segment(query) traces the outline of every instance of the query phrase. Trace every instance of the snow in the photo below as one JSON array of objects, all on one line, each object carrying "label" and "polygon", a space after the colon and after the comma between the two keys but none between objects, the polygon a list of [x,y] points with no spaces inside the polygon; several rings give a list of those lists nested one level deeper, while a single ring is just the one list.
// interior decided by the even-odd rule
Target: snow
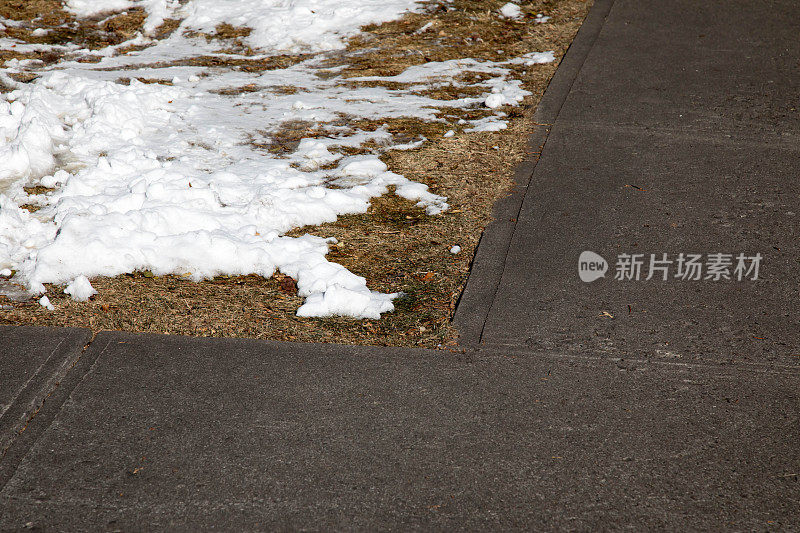
[{"label": "snow", "polygon": [[433,26],[433,22],[428,22],[414,32],[416,34],[421,34],[425,32]]},{"label": "snow", "polygon": [[508,61],[507,64],[523,64],[527,66],[531,66],[537,64],[541,64],[553,62],[555,61],[555,56],[553,51],[547,51],[545,52],[533,52]]},{"label": "snow", "polygon": [[66,5],[67,10],[80,17],[88,17],[107,12],[120,11],[133,7],[134,3],[130,0],[67,0]]},{"label": "snow", "polygon": [[47,309],[51,311],[55,310],[54,306],[52,305],[48,297],[46,295],[41,297],[38,301],[39,304]]},{"label": "snow", "polygon": [[73,300],[82,302],[85,301],[98,292],[92,286],[86,276],[82,275],[76,278],[70,283],[67,286],[63,292],[71,296]]},{"label": "snow", "polygon": [[144,7],[148,14],[147,18],[144,23],[143,27],[145,34],[150,34],[163,23],[166,18],[171,17],[180,5],[179,0],[142,0],[138,3]]},{"label": "snow", "polygon": [[364,318],[379,319],[381,313],[391,311],[395,308],[391,300],[399,295],[399,293],[385,294],[357,289],[349,289],[338,284],[323,292],[317,291],[310,295],[299,309],[296,315],[309,317],[314,316],[354,316]]},{"label": "snow", "polygon": [[503,94],[497,94],[493,93],[486,97],[485,102],[486,106],[493,109],[498,107],[506,103],[506,100]]},{"label": "snow", "polygon": [[475,126],[464,130],[466,133],[478,132],[490,132],[499,131],[507,128],[507,122],[503,120],[499,120],[494,117],[488,117],[474,121]]},{"label": "snow", "polygon": [[164,19],[172,15],[180,6],[179,0],[67,0],[65,6],[67,10],[79,17],[89,17],[116,12],[121,12],[131,8],[138,7],[144,8],[148,14],[144,24],[144,32],[149,34],[164,22]]},{"label": "snow", "polygon": [[[397,194],[415,201],[431,215],[448,208],[443,198],[429,192],[425,186],[388,171],[386,165],[374,156],[342,157],[331,153],[324,143],[306,138],[294,155],[318,166],[342,158],[337,170],[305,172],[292,167],[291,161],[272,158],[240,144],[240,138],[218,125],[208,95],[194,96],[183,88],[133,82],[129,86],[87,79],[61,72],[51,72],[34,85],[9,93],[0,125],[7,142],[2,148],[3,166],[0,179],[17,179],[6,194],[22,198],[21,182],[42,176],[41,183],[62,184],[39,213],[52,216],[52,222],[43,222],[15,206],[0,210],[0,224],[6,229],[0,263],[12,262],[32,293],[43,293],[45,283],[63,284],[80,276],[116,275],[137,270],[150,270],[159,276],[167,273],[188,274],[196,281],[224,273],[272,275],[276,269],[297,279],[301,296],[309,297],[298,313],[304,316],[324,316],[337,313],[373,318],[391,309],[391,297],[367,290],[365,280],[326,260],[327,244],[317,237],[286,238],[279,235],[295,227],[334,221],[339,214],[367,212],[370,198],[386,193],[392,184]],[[58,162],[75,167],[75,173],[53,172]],[[325,187],[327,180],[338,188]]]},{"label": "snow", "polygon": [[[15,90],[0,96],[0,273],[24,288],[50,310],[45,284],[66,285],[64,292],[81,302],[96,293],[88,278],[148,270],[157,275],[178,274],[197,281],[220,275],[256,274],[268,277],[278,271],[295,279],[304,303],[296,313],[301,316],[341,315],[375,319],[392,310],[397,293],[383,294],[369,289],[365,279],[326,259],[331,240],[313,235],[286,237],[287,230],[335,221],[339,215],[366,213],[371,199],[392,190],[435,216],[447,210],[447,199],[388,169],[378,155],[343,156],[339,148],[359,147],[370,141],[386,150],[418,148],[426,139],[396,142],[386,127],[367,132],[332,123],[346,116],[354,120],[413,116],[417,119],[444,122],[442,109],[518,105],[528,93],[504,65],[522,61],[544,62],[553,55],[530,55],[497,64],[468,58],[413,66],[396,76],[349,79],[398,82],[403,88],[353,87],[336,75],[319,77],[323,54],[290,67],[259,72],[165,65],[171,61],[202,55],[229,57],[218,52],[219,43],[183,36],[183,29],[210,31],[222,22],[252,27],[247,43],[265,56],[287,52],[336,50],[365,23],[389,20],[419,6],[411,0],[226,0],[68,0],[68,8],[83,17],[138,6],[147,10],[146,32],[156,28],[166,16],[182,18],[181,29],[162,42],[142,36],[95,53],[103,58],[95,64],[67,60],[48,68],[20,61],[7,63],[9,73],[39,67],[41,76],[32,83],[9,83]],[[302,139],[294,152],[278,157],[261,148],[286,121],[305,121],[327,127],[325,136]],[[459,76],[466,71],[488,74],[482,96],[442,101],[417,94],[421,88],[445,84],[460,86]],[[496,131],[507,126],[502,112],[460,123],[472,127],[464,131]],[[0,38],[0,48],[22,50],[57,48]],[[223,97],[220,90],[254,85],[262,89]],[[55,190],[33,196],[24,189],[36,184]],[[139,83],[136,77],[169,80],[173,85]],[[116,52],[132,42],[148,47],[123,54]],[[0,293],[18,296],[8,282],[2,281]],[[288,85],[296,88],[294,95],[270,90]],[[33,214],[19,206],[32,203],[41,208]],[[117,82],[120,76],[131,79],[129,86]]]},{"label": "snow", "polygon": [[361,26],[392,20],[417,7],[417,2],[411,0],[192,0],[182,5],[176,0],[66,0],[67,9],[78,16],[85,17],[137,7],[143,7],[149,14],[144,26],[145,33],[150,33],[169,17],[182,19],[180,30],[191,30],[212,33],[218,25],[225,23],[238,27],[244,26],[253,29],[245,41],[251,47],[271,50],[277,53],[294,52],[314,52],[344,49],[346,38],[355,35]]},{"label": "snow", "polygon": [[53,50],[76,50],[79,48],[76,44],[62,45],[30,44],[16,39],[5,37],[0,37],[0,49],[5,50],[11,50],[22,53]]},{"label": "snow", "polygon": [[456,59],[440,62],[431,62],[409,67],[399,75],[386,77],[376,76],[369,76],[350,78],[354,81],[387,81],[397,83],[421,83],[436,79],[448,79],[453,78],[466,71],[490,74],[502,74],[508,71],[495,63],[467,58],[462,59]]},{"label": "snow", "polygon": [[236,26],[248,26],[254,30],[245,40],[251,47],[293,52],[304,51],[318,52],[345,48],[344,39],[357,33],[362,25],[396,19],[414,7],[416,2],[405,0],[194,0],[184,9],[188,15],[184,22],[185,27],[202,31],[211,32],[219,24],[224,22]]},{"label": "snow", "polygon": [[522,16],[520,7],[513,3],[509,2],[502,6],[499,11],[503,17],[512,19],[516,19]]}]

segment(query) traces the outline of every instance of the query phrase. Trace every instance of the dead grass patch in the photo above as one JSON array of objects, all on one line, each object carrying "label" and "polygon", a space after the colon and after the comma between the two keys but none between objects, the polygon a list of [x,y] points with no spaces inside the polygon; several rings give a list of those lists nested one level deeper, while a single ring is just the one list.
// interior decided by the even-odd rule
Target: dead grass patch
[{"label": "dead grass patch", "polygon": [[[0,17],[22,22],[21,25],[9,26],[0,31],[0,35],[32,44],[55,45],[77,45],[82,49],[95,50],[122,43],[132,38],[142,27],[146,14],[141,8],[132,8],[117,14],[104,14],[96,17],[78,19],[63,9],[62,1],[54,0],[0,0]],[[0,50],[0,63],[12,59],[33,59],[41,61],[45,65],[53,64],[71,53],[67,50],[52,49],[43,51],[21,52],[16,51],[12,48]],[[85,55],[76,59],[82,62],[99,61],[99,57]]]},{"label": "dead grass patch", "polygon": [[263,88],[255,84],[247,84],[247,85],[236,87],[224,88],[212,92],[222,95],[230,96],[247,93],[258,92],[263,89]]},{"label": "dead grass patch", "polygon": [[213,68],[222,68],[247,72],[260,72],[271,70],[288,68],[309,58],[311,55],[279,55],[262,58],[211,56],[199,56],[174,60],[175,61],[128,65],[122,68],[112,67],[97,70],[139,70],[144,68],[153,69],[180,66],[189,66]]},{"label": "dead grass patch", "polygon": [[200,38],[204,38],[207,42],[216,41],[220,41],[227,44],[227,48],[221,50],[221,53],[248,55],[256,55],[255,51],[245,44],[244,39],[250,34],[252,30],[246,27],[236,27],[227,23],[223,23],[216,26],[212,33],[193,31],[186,31],[185,35],[189,37]]},{"label": "dead grass patch", "polygon": [[61,0],[0,0],[0,17],[13,20],[22,21],[31,21],[38,18],[43,18],[46,22],[51,19],[47,17],[59,16],[63,13]]},{"label": "dead grass patch", "polygon": [[258,132],[269,142],[262,142],[254,141],[250,143],[259,148],[265,149],[275,154],[288,154],[296,150],[301,140],[305,138],[312,138],[324,135],[324,132],[318,123],[296,120],[284,122],[278,130],[274,132]]},{"label": "dead grass patch", "polygon": [[[197,284],[174,276],[148,277],[141,273],[113,278],[96,278],[91,281],[100,292],[88,303],[75,303],[54,286],[47,292],[57,312],[47,312],[34,301],[12,303],[12,309],[0,310],[0,323],[88,327],[94,330],[125,330],[186,335],[243,337],[303,341],[436,347],[456,343],[457,333],[449,322],[463,287],[483,228],[488,224],[492,205],[509,191],[514,170],[524,158],[537,156],[524,152],[528,135],[533,128],[531,115],[556,67],[553,63],[515,69],[517,77],[532,94],[521,108],[505,108],[511,119],[508,129],[493,133],[459,134],[449,139],[441,136],[459,118],[481,118],[490,114],[484,109],[441,109],[441,115],[451,118],[450,123],[421,121],[412,117],[398,119],[354,120],[344,116],[338,124],[288,123],[260,147],[278,153],[292,151],[302,138],[328,134],[341,124],[371,132],[384,125],[398,139],[430,138],[419,150],[386,152],[382,157],[392,171],[426,184],[436,193],[447,196],[452,210],[430,218],[410,202],[390,194],[374,200],[367,214],[342,216],[336,222],[292,231],[290,236],[308,232],[340,240],[330,249],[329,258],[366,278],[372,290],[406,293],[395,301],[396,311],[376,320],[299,318],[294,313],[301,303],[291,280],[279,274],[267,280],[256,276],[218,278]],[[534,51],[554,50],[561,58],[590,7],[589,0],[538,0],[521,5],[527,17],[522,23],[499,18],[494,13],[505,1],[454,0],[452,4],[431,3],[425,13],[408,15],[397,21],[366,28],[366,34],[353,40],[346,51],[332,55],[319,76],[392,76],[421,63],[467,57],[496,61]],[[258,70],[287,67],[309,57],[301,55],[252,60],[203,57],[176,63]],[[424,91],[427,96],[447,99],[475,93],[474,89],[444,86]],[[539,12],[553,17],[547,24],[535,24],[532,17]],[[460,80],[473,83],[483,78],[478,73],[465,73]],[[455,256],[448,251],[455,244],[463,250]],[[427,23],[433,23],[428,31],[418,31]],[[345,65],[343,72],[331,70]]]}]

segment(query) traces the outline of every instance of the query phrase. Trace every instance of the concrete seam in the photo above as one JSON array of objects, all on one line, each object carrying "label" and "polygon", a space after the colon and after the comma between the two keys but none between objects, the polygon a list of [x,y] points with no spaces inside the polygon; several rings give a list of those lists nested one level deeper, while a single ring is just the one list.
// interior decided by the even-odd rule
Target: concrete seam
[{"label": "concrete seam", "polygon": [[57,377],[47,393],[43,394],[21,428],[14,428],[16,433],[12,436],[10,442],[0,456],[0,494],[13,477],[23,460],[35,445],[40,435],[44,433],[60,412],[64,404],[75,389],[94,369],[99,358],[108,346],[108,341],[100,350],[90,350],[97,335],[95,332],[77,356],[71,363],[61,377]]}]

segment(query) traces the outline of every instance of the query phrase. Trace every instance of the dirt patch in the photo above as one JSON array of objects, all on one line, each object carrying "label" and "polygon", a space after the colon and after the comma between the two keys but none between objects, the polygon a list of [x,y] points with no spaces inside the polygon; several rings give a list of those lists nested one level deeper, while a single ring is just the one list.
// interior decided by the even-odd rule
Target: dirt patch
[{"label": "dirt patch", "polygon": [[[289,235],[308,233],[338,239],[339,244],[331,247],[329,259],[366,278],[371,290],[405,293],[395,301],[396,311],[376,320],[299,318],[294,313],[302,302],[291,279],[278,275],[266,280],[257,276],[223,277],[199,283],[173,276],[155,277],[146,273],[91,280],[100,293],[87,303],[74,303],[56,287],[48,287],[48,294],[57,312],[48,312],[34,301],[20,303],[0,302],[14,307],[0,311],[0,323],[90,327],[94,330],[126,330],[187,335],[243,337],[303,341],[436,347],[455,344],[458,335],[450,321],[483,228],[488,224],[492,205],[509,191],[514,170],[523,159],[537,156],[526,152],[527,137],[532,128],[532,113],[555,70],[556,64],[514,67],[514,74],[532,94],[520,108],[504,107],[510,118],[508,129],[491,133],[465,133],[451,123],[459,118],[474,119],[489,116],[487,109],[441,109],[451,124],[406,118],[355,121],[343,116],[339,124],[288,123],[261,148],[278,154],[291,152],[302,138],[329,135],[340,125],[371,131],[384,126],[399,140],[431,139],[417,150],[385,152],[381,157],[392,171],[428,185],[433,192],[447,197],[452,209],[439,216],[428,216],[410,202],[390,194],[374,200],[367,214],[343,216],[333,223],[294,230]],[[394,22],[366,28],[366,34],[352,41],[347,50],[331,56],[320,76],[332,71],[347,77],[397,75],[412,65],[465,57],[498,61],[535,51],[555,50],[557,59],[563,56],[592,2],[576,0],[525,1],[521,7],[526,16],[521,22],[499,18],[495,12],[505,1],[454,0],[451,4],[430,3],[425,13],[412,14]],[[256,70],[287,67],[309,56],[295,55],[253,60],[200,57],[174,63]],[[464,73],[459,80],[467,86],[443,86],[420,91],[427,96],[445,99],[476,95],[474,83],[482,79],[479,73]],[[247,35],[235,28],[217,28],[232,41]],[[545,25],[533,22],[537,12],[552,17]],[[373,82],[396,91],[404,86],[387,82]],[[381,147],[366,145],[356,152],[379,151]],[[449,128],[457,130],[455,137],[442,137]],[[461,246],[460,254],[449,253],[453,245]],[[349,81],[356,87],[372,82]]]}]

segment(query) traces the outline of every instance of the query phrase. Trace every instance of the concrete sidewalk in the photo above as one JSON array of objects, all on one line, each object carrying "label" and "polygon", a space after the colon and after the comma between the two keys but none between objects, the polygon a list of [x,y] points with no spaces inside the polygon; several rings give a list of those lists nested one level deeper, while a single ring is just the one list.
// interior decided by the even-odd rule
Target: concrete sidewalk
[{"label": "concrete sidewalk", "polygon": [[[531,141],[541,158],[520,168],[518,193],[497,205],[498,220],[485,234],[456,317],[465,343],[461,352],[185,338],[126,334],[32,328],[0,328],[0,529],[113,530],[411,529],[795,529],[800,527],[798,260],[795,223],[800,185],[800,121],[797,109],[800,8],[795,2],[662,2],[654,0],[597,0],[536,113],[541,126]],[[743,282],[613,281],[613,260],[620,253],[760,253],[764,256],[760,280]],[[588,248],[612,262],[608,277],[588,284],[577,278],[577,255]]]},{"label": "concrete sidewalk", "polygon": [[61,530],[220,529],[604,529],[627,526],[637,529],[756,529],[797,524],[797,382],[794,373],[641,362],[629,363],[557,357],[512,357],[502,353],[455,354],[443,352],[183,338],[102,333],[95,339],[74,371],[82,377],[66,397],[47,399],[64,405],[39,414],[32,422],[48,428],[11,458],[19,462],[0,495],[2,527],[38,526]]},{"label": "concrete sidewalk", "polygon": [[[540,160],[522,192],[527,191],[518,211],[504,212],[498,220],[516,219],[503,265],[481,270],[473,285],[485,290],[468,290],[464,298],[477,301],[459,316],[473,342],[543,351],[589,352],[616,357],[678,357],[682,360],[731,361],[798,367],[800,358],[800,254],[798,220],[800,213],[800,66],[800,5],[790,0],[767,2],[616,1],[558,111],[547,109],[537,122],[553,123]],[[646,255],[641,279],[646,278],[650,254],[675,260],[680,253],[763,255],[758,281],[727,282],[670,280],[614,281],[614,261],[620,253]],[[578,257],[585,249],[601,254],[610,264],[606,278],[587,284],[577,276]]]}]

